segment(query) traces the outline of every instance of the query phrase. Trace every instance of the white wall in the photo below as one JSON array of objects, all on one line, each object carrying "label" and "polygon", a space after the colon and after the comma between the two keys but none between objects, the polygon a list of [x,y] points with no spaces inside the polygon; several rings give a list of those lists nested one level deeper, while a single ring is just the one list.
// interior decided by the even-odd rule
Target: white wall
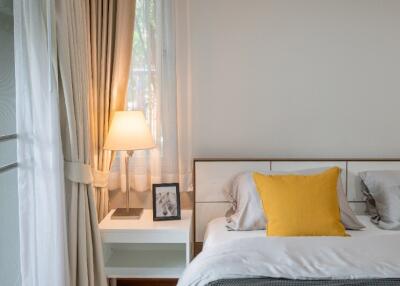
[{"label": "white wall", "polygon": [[195,157],[213,156],[340,157],[400,157],[400,1],[392,0],[214,0],[189,0],[193,105],[193,147]]}]

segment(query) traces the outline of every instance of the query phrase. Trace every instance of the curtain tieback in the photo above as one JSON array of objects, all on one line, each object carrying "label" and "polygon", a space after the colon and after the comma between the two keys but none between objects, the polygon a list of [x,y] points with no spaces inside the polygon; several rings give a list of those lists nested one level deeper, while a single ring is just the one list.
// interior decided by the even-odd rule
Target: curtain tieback
[{"label": "curtain tieback", "polygon": [[68,161],[64,161],[64,166],[65,174],[66,178],[73,182],[87,184],[93,184],[94,187],[105,188],[108,186],[109,171],[100,171],[92,169],[90,165],[82,163],[78,161],[74,162]]},{"label": "curtain tieback", "polygon": [[108,186],[109,173],[108,171],[104,171],[92,170],[93,180],[93,185],[94,187],[105,188]]},{"label": "curtain tieback", "polygon": [[88,164],[83,163],[78,161],[64,161],[64,169],[66,178],[71,181],[76,183],[91,184],[92,182],[92,173],[91,166]]}]

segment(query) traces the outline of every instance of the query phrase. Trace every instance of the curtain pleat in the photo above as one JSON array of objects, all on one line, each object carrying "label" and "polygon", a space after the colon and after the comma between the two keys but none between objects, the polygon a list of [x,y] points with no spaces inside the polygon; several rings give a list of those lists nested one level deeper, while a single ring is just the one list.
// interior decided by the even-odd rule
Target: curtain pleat
[{"label": "curtain pleat", "polygon": [[[56,0],[57,22],[57,35],[59,70],[61,128],[62,132],[64,160],[80,170],[90,168],[90,149],[91,145],[89,127],[89,99],[92,92],[92,73],[90,57],[89,18],[87,18],[89,6],[84,1],[74,0],[66,1]],[[69,268],[71,286],[106,286],[106,281],[104,271],[100,234],[98,229],[96,208],[94,206],[93,187],[87,181],[82,172],[75,172],[74,177],[67,173],[65,183],[67,218]]]},{"label": "curtain pleat", "polygon": [[[91,67],[93,78],[91,82],[91,95],[89,100],[91,143],[91,157],[92,166],[95,172],[104,176],[108,176],[112,161],[115,155],[114,153],[103,149],[112,116],[115,111],[124,110],[131,58],[134,25],[135,9],[136,0],[90,0],[90,34],[91,56]],[[98,219],[99,221],[109,212],[108,205],[109,201],[108,188],[100,183],[95,176],[94,181]],[[99,180],[104,179],[99,176]]]}]

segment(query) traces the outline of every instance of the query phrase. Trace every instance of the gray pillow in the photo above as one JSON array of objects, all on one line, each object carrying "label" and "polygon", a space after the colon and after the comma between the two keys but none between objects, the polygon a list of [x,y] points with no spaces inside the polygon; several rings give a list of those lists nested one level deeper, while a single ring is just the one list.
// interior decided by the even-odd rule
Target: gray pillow
[{"label": "gray pillow", "polygon": [[367,199],[367,209],[371,217],[371,221],[381,228],[389,230],[400,230],[400,171],[366,171],[359,174],[365,186],[361,188]]},{"label": "gray pillow", "polygon": [[[252,172],[245,172],[237,175],[225,189],[224,193],[227,199],[231,203],[231,207],[225,214],[228,229],[235,230],[256,230],[265,229],[267,222],[264,213],[261,200],[259,196],[252,176]],[[347,230],[358,230],[364,228],[365,226],[361,224],[354,214],[350,207],[345,194],[343,190],[340,176],[339,176],[337,186],[338,198],[341,216],[341,221]],[[301,175],[311,175],[321,173],[329,168],[315,168],[305,170],[290,172],[277,172],[271,171],[264,173],[267,175],[294,174]]]}]

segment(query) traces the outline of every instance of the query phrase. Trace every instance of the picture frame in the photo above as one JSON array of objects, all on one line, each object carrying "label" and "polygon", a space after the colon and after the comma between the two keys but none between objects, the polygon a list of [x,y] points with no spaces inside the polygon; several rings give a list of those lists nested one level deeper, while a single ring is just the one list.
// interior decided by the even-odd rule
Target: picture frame
[{"label": "picture frame", "polygon": [[180,220],[181,218],[180,200],[179,183],[164,183],[162,184],[153,184],[152,187],[153,214],[153,221],[174,220]]}]

